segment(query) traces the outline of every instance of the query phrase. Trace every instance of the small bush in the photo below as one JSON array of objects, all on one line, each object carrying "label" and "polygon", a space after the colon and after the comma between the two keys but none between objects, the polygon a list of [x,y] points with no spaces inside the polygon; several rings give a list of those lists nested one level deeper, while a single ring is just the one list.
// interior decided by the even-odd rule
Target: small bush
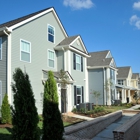
[{"label": "small bush", "polygon": [[77,111],[76,107],[75,109],[74,107],[72,110],[73,113],[76,113]]},{"label": "small bush", "polygon": [[81,108],[80,111],[82,113],[87,113],[87,109],[83,108]]},{"label": "small bush", "polygon": [[1,110],[2,119],[1,122],[4,123],[11,124],[12,120],[10,109],[10,104],[9,106],[8,97],[6,93],[5,95],[2,103]]}]

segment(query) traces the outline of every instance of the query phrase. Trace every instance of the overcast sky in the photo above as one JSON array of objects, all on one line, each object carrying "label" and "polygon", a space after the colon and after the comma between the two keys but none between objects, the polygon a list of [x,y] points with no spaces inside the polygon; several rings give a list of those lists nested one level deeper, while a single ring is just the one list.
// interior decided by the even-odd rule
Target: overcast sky
[{"label": "overcast sky", "polygon": [[83,40],[88,51],[90,52],[106,50],[110,50],[115,60],[118,67],[123,66],[131,66],[133,72],[137,72],[140,73],[140,0],[5,0],[1,0],[0,3],[1,6],[0,11],[0,24],[16,18],[18,18],[31,13],[50,7],[54,7],[67,32],[69,36],[80,34]]}]

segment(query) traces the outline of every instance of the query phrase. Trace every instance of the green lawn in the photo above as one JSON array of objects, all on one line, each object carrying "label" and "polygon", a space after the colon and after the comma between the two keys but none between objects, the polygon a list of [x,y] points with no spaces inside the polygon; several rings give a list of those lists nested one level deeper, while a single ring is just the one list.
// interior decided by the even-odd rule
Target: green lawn
[{"label": "green lawn", "polygon": [[105,107],[105,111],[115,112],[116,111],[125,109],[129,108],[126,106],[105,106],[104,109]]}]

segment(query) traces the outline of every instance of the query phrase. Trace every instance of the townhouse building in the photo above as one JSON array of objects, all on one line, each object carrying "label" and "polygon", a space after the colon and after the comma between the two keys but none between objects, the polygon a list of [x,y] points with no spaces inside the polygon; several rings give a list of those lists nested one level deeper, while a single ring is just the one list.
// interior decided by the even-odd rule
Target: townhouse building
[{"label": "townhouse building", "polygon": [[61,94],[61,88],[60,86],[58,73],[62,68],[68,74],[69,78],[69,84],[67,87],[67,102],[67,111],[71,111],[74,106],[82,102],[87,102],[89,98],[86,93],[88,93],[87,66],[87,62],[86,60],[89,56],[88,52],[80,35],[70,36],[69,37],[54,8],[48,8],[25,16],[2,24],[0,24],[0,106],[1,106],[4,95],[8,93],[9,102],[12,106],[13,102],[13,93],[11,89],[11,84],[13,81],[12,77],[14,70],[18,67],[27,72],[30,78],[31,83],[32,87],[35,97],[37,109],[39,114],[43,113],[42,112],[42,106],[43,92],[44,88],[42,83],[47,77],[47,72],[50,70],[54,72],[55,77],[57,81],[58,92],[59,98],[59,107],[62,113],[64,108],[62,103]]}]

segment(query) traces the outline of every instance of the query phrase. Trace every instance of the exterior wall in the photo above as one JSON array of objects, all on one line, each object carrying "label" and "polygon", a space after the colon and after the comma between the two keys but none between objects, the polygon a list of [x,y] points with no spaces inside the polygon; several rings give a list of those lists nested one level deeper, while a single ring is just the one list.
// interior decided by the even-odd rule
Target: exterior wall
[{"label": "exterior wall", "polygon": [[[36,105],[38,109],[38,113],[42,113],[42,95],[44,88],[43,90],[42,79],[42,70],[50,70],[57,71],[57,54],[55,51],[55,68],[50,68],[48,65],[48,49],[53,50],[54,47],[61,41],[65,38],[65,37],[60,27],[53,14],[51,12],[39,18],[16,29],[12,32],[12,47],[11,54],[12,52],[11,61],[12,59],[11,66],[11,77],[13,73],[15,69],[15,68],[20,67],[23,71],[27,70],[26,71],[29,75],[31,83],[35,97],[36,101]],[[20,39],[22,39],[30,42],[31,44],[31,63],[20,61]],[[48,35],[47,28],[47,24],[49,24],[55,28],[55,43],[50,42],[49,43],[47,33]],[[10,100],[13,102],[13,99]]]},{"label": "exterior wall", "polygon": [[105,104],[104,97],[104,88],[103,73],[103,69],[88,69],[88,74],[89,80],[88,78],[89,82],[88,81],[89,85],[88,83],[89,87],[88,85],[89,89],[89,102],[96,104],[96,100],[93,95],[93,93],[92,95],[93,91],[99,91],[101,94],[98,100],[98,104],[101,105]]},{"label": "exterior wall", "polygon": [[2,37],[2,60],[0,60],[0,80],[2,83],[2,97],[0,97],[0,105],[1,107],[3,96],[4,98],[5,93],[7,93],[7,36],[0,36],[1,39]]},{"label": "exterior wall", "polygon": [[79,39],[75,41],[75,42],[71,45],[82,51],[84,51],[81,43]]},{"label": "exterior wall", "polygon": [[[84,88],[84,102],[88,102],[88,99],[86,98],[86,94],[88,94],[86,91],[86,82],[88,81],[85,80],[86,76],[86,72],[84,68],[87,67],[85,63],[86,60],[85,59],[87,58],[83,57],[83,72],[78,70],[74,70],[73,65],[74,65],[73,62],[73,52],[69,52],[70,54],[70,58],[67,64],[68,69],[71,69],[69,71],[72,76],[73,80],[74,78],[74,83],[75,84],[71,85],[71,94],[72,92],[71,99],[72,99],[71,106],[71,110],[74,106],[74,85],[79,86],[83,86]],[[71,66],[68,66],[69,65]]]},{"label": "exterior wall", "polygon": [[64,71],[64,60],[65,62],[64,57],[64,52],[62,51],[57,51],[57,69],[59,72],[62,68]]}]

